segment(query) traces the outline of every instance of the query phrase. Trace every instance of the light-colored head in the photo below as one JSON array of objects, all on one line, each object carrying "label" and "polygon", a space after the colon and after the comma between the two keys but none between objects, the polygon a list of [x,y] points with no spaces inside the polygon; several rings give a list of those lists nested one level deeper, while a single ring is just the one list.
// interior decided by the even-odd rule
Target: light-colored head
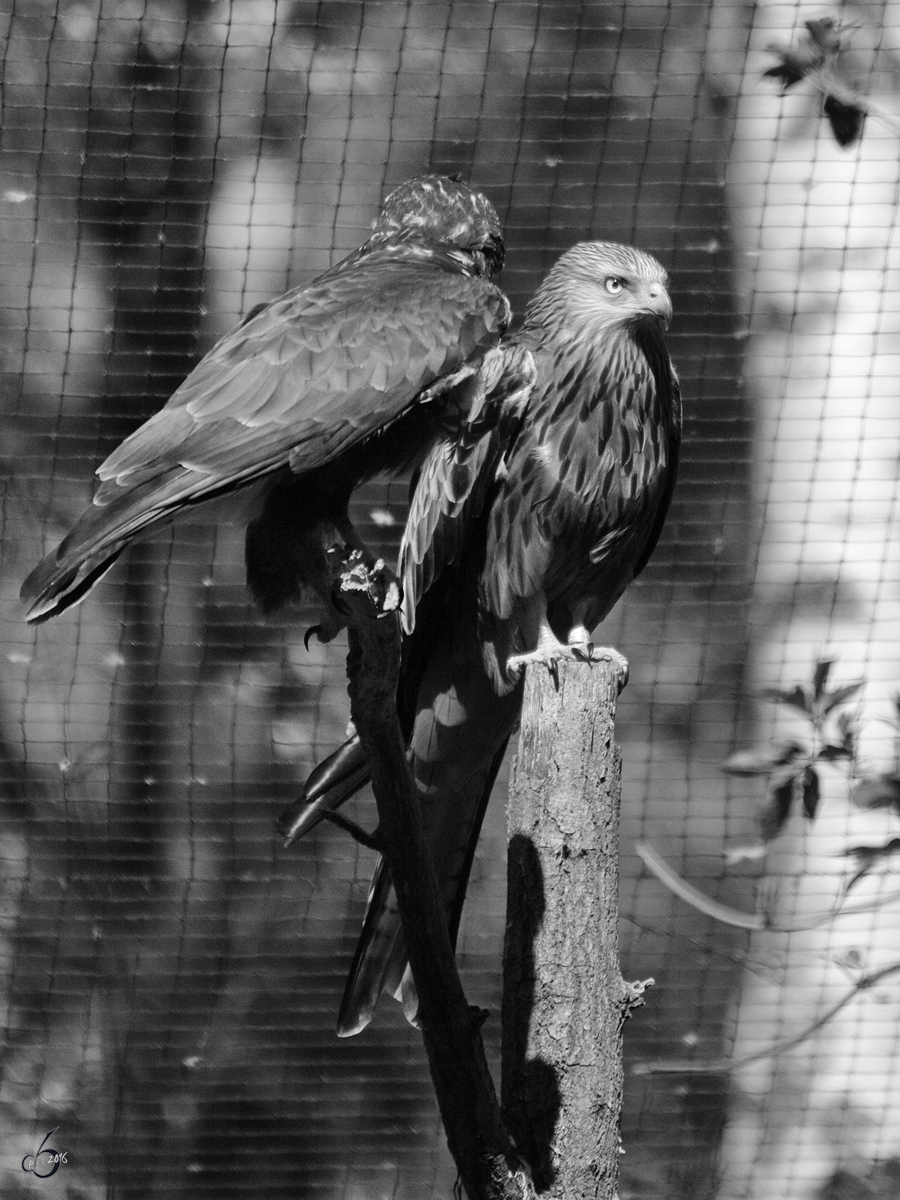
[{"label": "light-colored head", "polygon": [[439,175],[429,175],[408,180],[388,195],[374,224],[371,242],[395,238],[438,244],[480,255],[484,261],[485,273],[490,274],[502,267],[504,250],[500,222],[496,211],[484,195],[464,182]]},{"label": "light-colored head", "polygon": [[528,309],[527,324],[538,324],[552,316],[557,321],[571,319],[583,331],[585,323],[603,328],[655,318],[667,327],[672,315],[672,306],[667,289],[668,277],[662,265],[650,255],[632,247],[606,242],[585,242],[577,244],[563,254],[545,278]]}]

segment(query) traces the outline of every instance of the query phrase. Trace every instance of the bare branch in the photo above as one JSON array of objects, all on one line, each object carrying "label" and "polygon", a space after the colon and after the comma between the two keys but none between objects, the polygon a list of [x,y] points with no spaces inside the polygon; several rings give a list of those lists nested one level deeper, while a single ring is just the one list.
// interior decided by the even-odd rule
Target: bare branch
[{"label": "bare branch", "polygon": [[460,982],[429,849],[423,832],[417,792],[409,769],[396,710],[396,696],[400,659],[400,630],[397,612],[378,612],[392,593],[358,554],[351,557],[341,579],[340,598],[347,611],[349,640],[348,671],[352,716],[367,759],[379,816],[379,837],[396,891],[406,949],[419,999],[419,1018],[433,1082],[449,1145],[469,1200],[526,1200],[534,1194],[503,1125],[480,1034],[482,1014],[468,1005]]},{"label": "bare branch", "polygon": [[647,867],[670,891],[695,909],[721,922],[737,928],[752,930],[761,930],[769,928],[765,915],[743,912],[720,903],[707,896],[685,880],[654,850],[647,843],[637,842],[635,851]]},{"label": "bare branch", "polygon": [[732,927],[756,931],[763,930],[786,933],[810,930],[840,917],[876,911],[900,898],[899,890],[872,900],[853,905],[844,905],[839,899],[832,908],[812,914],[799,923],[779,924],[767,913],[749,913],[723,904],[706,895],[683,878],[647,843],[640,841],[635,844],[636,852],[647,867],[670,891],[698,911]]}]

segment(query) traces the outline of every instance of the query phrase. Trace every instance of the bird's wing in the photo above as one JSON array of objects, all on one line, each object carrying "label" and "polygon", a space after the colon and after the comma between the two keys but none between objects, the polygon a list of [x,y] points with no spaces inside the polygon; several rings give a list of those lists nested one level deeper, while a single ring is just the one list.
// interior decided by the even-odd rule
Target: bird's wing
[{"label": "bird's wing", "polygon": [[[505,344],[487,353],[481,371],[464,384],[480,390],[481,396],[467,405],[472,418],[433,446],[414,479],[400,555],[400,572],[404,596],[404,642],[399,704],[405,737],[411,734],[421,684],[435,650],[435,633],[443,628],[448,595],[457,594],[461,583],[447,578],[450,569],[459,565],[464,555],[471,561],[479,556],[475,543],[483,541],[483,534],[473,536],[473,526],[483,511],[504,454],[524,416],[535,377],[534,357],[527,348]],[[302,796],[281,816],[280,827],[288,844],[304,835],[369,781],[358,737],[353,737],[315,768],[307,780]],[[416,611],[423,600],[426,605],[425,619],[416,631]],[[439,579],[442,585],[428,595]]]},{"label": "bird's wing", "polygon": [[471,364],[474,371],[485,351],[499,339],[510,316],[505,296],[487,280],[451,269],[424,253],[399,259],[375,252],[273,302],[214,347],[160,410],[117,448],[97,471],[101,482],[92,504],[60,547],[40,564],[23,585],[22,597],[31,604],[30,620],[44,619],[81,598],[135,533],[188,505],[234,489],[284,465],[300,473],[322,465],[393,424],[419,399],[436,393],[436,381]]},{"label": "bird's wing", "polygon": [[658,542],[664,526],[676,484],[680,455],[682,427],[682,395],[678,377],[658,330],[654,330],[651,334],[640,338],[641,348],[647,359],[659,395],[664,401],[665,420],[661,432],[667,448],[667,472],[663,494],[648,530],[646,541],[634,568],[633,577],[637,577],[645,568]]},{"label": "bird's wing", "polygon": [[506,301],[495,286],[484,280],[433,269],[427,261],[380,259],[373,255],[349,270],[284,296],[217,344],[157,414],[131,435],[98,469],[101,485],[94,503],[102,507],[124,487],[133,487],[177,469],[185,472],[183,499],[252,477],[288,463],[299,473],[320,465],[394,421],[430,383],[451,372],[497,340],[509,316]]},{"label": "bird's wing", "polygon": [[417,605],[443,572],[457,563],[468,541],[471,524],[481,513],[507,449],[523,419],[535,380],[535,363],[529,348],[508,342],[487,353],[482,370],[469,385],[481,391],[468,410],[475,416],[435,445],[423,463],[413,483],[409,510],[400,552],[400,576],[403,587],[403,629],[408,634],[413,632]]},{"label": "bird's wing", "polygon": [[[535,372],[530,350],[507,344],[487,358],[479,383],[484,389],[484,429],[475,421],[434,447],[423,464],[413,493],[401,556],[407,618],[398,706],[408,745],[410,767],[420,795],[425,834],[431,848],[452,940],[456,934],[485,809],[521,705],[522,685],[508,686],[500,696],[484,662],[479,636],[478,579],[483,559],[484,529],[497,474],[504,472],[504,455],[525,415]],[[359,1031],[371,1020],[380,995],[385,991],[402,1000],[409,1020],[415,1018],[417,1002],[407,964],[396,900],[389,872],[382,861],[374,878],[364,924],[342,1002],[337,1031],[344,1037]],[[302,800],[284,815],[282,828],[291,840],[313,826],[365,782],[367,775],[357,740],[352,739],[311,775]]]}]

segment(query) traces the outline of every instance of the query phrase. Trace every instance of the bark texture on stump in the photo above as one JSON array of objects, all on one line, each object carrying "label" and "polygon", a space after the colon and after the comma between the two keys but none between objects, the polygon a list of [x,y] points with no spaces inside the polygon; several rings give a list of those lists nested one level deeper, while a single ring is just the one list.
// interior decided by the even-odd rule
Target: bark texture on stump
[{"label": "bark texture on stump", "polygon": [[503,1020],[503,1105],[508,1127],[533,1172],[537,1190],[551,1197],[609,1199],[616,1194],[622,1090],[621,1022],[634,1000],[619,971],[617,928],[620,755],[612,737],[618,678],[611,666],[561,662],[558,692],[546,670],[533,668],[528,671],[518,755],[513,766],[508,813],[509,853]]}]

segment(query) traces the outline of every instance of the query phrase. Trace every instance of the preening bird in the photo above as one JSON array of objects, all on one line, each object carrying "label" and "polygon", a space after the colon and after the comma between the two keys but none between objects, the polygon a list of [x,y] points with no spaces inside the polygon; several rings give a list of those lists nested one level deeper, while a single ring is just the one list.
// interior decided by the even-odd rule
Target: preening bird
[{"label": "preening bird", "polygon": [[485,197],[465,184],[437,175],[406,181],[388,196],[366,243],[324,274],[253,312],[203,358],[162,409],[127,438],[96,471],[101,481],[93,500],[60,546],[37,566],[21,587],[30,622],[44,621],[83,599],[135,537],[195,504],[271,477],[261,512],[248,527],[246,549],[248,584],[264,610],[271,610],[297,597],[303,585],[311,589],[325,607],[320,636],[327,640],[343,622],[331,603],[326,550],[336,541],[363,548],[346,512],[355,486],[383,472],[401,472],[420,461],[438,437],[457,436],[469,420],[478,421],[484,390],[481,369],[511,319],[508,302],[491,278],[503,264],[503,244],[498,216]]},{"label": "preening bird", "polygon": [[[399,703],[411,765],[454,939],[484,810],[522,704],[522,667],[531,661],[554,665],[560,657],[611,658],[624,668],[620,655],[592,646],[589,632],[611,609],[631,581],[644,569],[660,536],[676,478],[681,422],[680,390],[663,338],[672,312],[665,271],[654,258],[636,249],[609,243],[581,243],[562,255],[529,304],[523,328],[503,346],[513,376],[530,351],[537,374],[524,405],[510,381],[511,403],[501,397],[501,418],[469,451],[470,478],[464,496],[446,486],[456,473],[456,448],[449,442],[437,444],[419,471],[401,551],[406,626]],[[383,990],[399,997],[412,1020],[417,1009],[389,874],[382,859],[374,878],[366,918],[339,1016],[338,1033],[355,1034],[369,1022]],[[288,841],[304,833],[367,781],[365,759],[353,738],[312,773],[300,801],[281,819]]]}]

